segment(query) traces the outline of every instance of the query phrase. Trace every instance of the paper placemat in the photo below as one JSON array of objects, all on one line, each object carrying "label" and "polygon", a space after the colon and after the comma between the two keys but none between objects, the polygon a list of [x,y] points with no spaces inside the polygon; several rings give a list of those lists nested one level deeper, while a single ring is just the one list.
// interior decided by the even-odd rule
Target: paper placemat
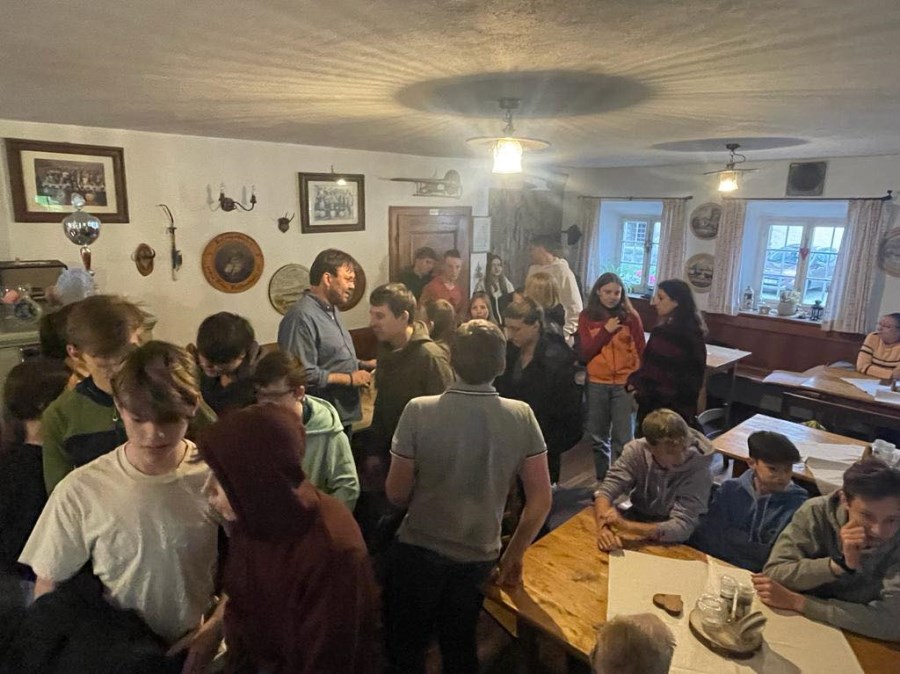
[{"label": "paper placemat", "polygon": [[860,459],[864,450],[864,446],[858,445],[837,444],[806,442],[797,442],[796,446],[803,460],[807,461],[811,458],[821,459],[827,461],[847,463],[848,466]]},{"label": "paper placemat", "polygon": [[[726,573],[745,583],[750,583],[750,572],[713,562],[675,560],[639,552],[626,551],[610,555],[608,606],[607,620],[619,615],[651,612],[656,614],[672,629],[677,641],[671,672],[678,674],[749,674],[756,671],[771,674],[797,674],[801,672],[815,672],[819,674],[861,674],[862,670],[843,634],[838,629],[812,621],[793,613],[777,613],[755,600],[753,610],[762,610],[768,619],[762,649],[749,660],[736,661],[719,656],[708,649],[693,636],[688,625],[688,614],[706,588],[717,587],[720,576]],[[686,610],[680,619],[673,617],[652,605],[652,595],[659,592],[681,594]]]},{"label": "paper placemat", "polygon": [[875,379],[867,379],[847,377],[842,377],[841,380],[850,384],[856,387],[869,395],[874,397],[878,388],[879,388],[880,384],[879,380]]}]

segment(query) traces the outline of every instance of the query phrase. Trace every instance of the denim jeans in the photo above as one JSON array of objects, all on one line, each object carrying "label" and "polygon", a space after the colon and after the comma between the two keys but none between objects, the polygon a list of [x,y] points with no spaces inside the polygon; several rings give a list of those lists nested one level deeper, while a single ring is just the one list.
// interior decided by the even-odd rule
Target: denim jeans
[{"label": "denim jeans", "polygon": [[593,448],[596,476],[599,481],[604,478],[609,467],[621,454],[625,444],[633,439],[633,396],[625,391],[625,385],[604,384],[587,382],[587,403],[586,430],[590,438]]},{"label": "denim jeans", "polygon": [[442,659],[442,671],[446,674],[473,674],[479,671],[476,646],[476,627],[483,600],[480,587],[486,581],[495,562],[456,562],[428,549],[396,542],[392,554],[384,598],[385,618],[390,666],[388,671],[394,674],[425,674],[425,654],[431,638],[436,632]]}]

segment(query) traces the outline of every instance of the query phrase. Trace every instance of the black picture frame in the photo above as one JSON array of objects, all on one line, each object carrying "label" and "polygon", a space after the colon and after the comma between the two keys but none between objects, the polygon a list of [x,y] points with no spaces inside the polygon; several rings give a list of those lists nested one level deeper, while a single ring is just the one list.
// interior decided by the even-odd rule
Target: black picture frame
[{"label": "black picture frame", "polygon": [[301,232],[306,234],[317,233],[365,231],[365,203],[364,174],[299,173],[301,217]]}]

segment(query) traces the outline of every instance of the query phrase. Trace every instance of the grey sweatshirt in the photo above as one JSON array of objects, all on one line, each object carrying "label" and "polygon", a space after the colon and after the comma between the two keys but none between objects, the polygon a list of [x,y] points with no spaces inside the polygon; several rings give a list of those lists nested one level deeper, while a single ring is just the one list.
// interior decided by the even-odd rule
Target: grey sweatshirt
[{"label": "grey sweatshirt", "polygon": [[698,523],[701,515],[707,512],[712,479],[709,469],[713,450],[708,441],[701,434],[691,431],[694,435],[688,458],[682,465],[666,471],[654,461],[646,439],[636,439],[625,445],[622,455],[610,468],[603,482],[596,493],[596,497],[605,497],[612,503],[622,495],[629,495],[634,513],[642,518],[660,520],[658,527],[659,539],[664,542],[683,542],[690,537]]},{"label": "grey sweatshirt", "polygon": [[841,554],[840,530],[848,521],[847,509],[840,504],[839,493],[808,500],[795,514],[792,520],[778,538],[762,572],[789,589],[806,594],[804,616],[874,638],[900,641],[900,532],[892,540],[863,555],[862,568],[853,574],[845,574],[836,578],[832,573],[829,561],[832,556]]}]

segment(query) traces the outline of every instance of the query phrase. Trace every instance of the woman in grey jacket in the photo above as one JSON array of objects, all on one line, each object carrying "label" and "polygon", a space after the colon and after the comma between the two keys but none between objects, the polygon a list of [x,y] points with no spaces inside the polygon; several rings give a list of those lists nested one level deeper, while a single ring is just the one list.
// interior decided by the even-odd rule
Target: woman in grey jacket
[{"label": "woman in grey jacket", "polygon": [[[623,537],[630,540],[647,540],[671,543],[685,541],[690,537],[703,514],[707,512],[712,481],[709,467],[712,456],[712,448],[708,440],[699,433],[689,428],[681,416],[669,409],[659,409],[647,415],[643,424],[644,437],[626,444],[621,456],[610,468],[604,480],[595,493],[594,509],[598,547],[605,551],[621,549]],[[632,507],[622,514],[615,505],[622,496],[629,496]]]}]

